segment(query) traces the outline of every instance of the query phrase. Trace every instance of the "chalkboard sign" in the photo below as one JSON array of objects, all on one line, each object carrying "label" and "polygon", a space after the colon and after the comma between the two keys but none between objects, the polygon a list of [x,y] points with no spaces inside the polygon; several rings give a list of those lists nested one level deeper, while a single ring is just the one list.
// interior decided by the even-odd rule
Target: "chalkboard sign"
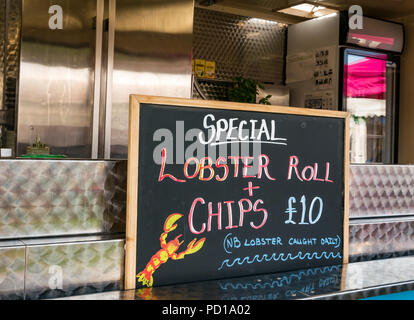
[{"label": "chalkboard sign", "polygon": [[129,140],[125,288],[129,289],[293,270],[348,263],[348,170],[349,164],[348,113],[297,108],[140,96],[132,95],[130,102],[130,117]]}]

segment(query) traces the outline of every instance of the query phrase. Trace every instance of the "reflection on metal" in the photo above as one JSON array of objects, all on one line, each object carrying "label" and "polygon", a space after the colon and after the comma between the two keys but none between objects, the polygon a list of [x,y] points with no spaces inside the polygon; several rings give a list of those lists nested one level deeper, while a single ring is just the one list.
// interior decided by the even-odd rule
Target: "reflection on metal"
[{"label": "reflection on metal", "polygon": [[2,241],[0,244],[0,300],[10,300],[23,299],[24,297],[25,253],[25,248],[23,243],[19,241]]},{"label": "reflection on metal", "polygon": [[[400,285],[411,283],[411,288],[413,288],[414,270],[414,261],[413,257],[403,257],[399,258],[373,261],[368,261],[360,263],[352,263],[347,266],[344,273],[344,284],[343,291],[356,290],[367,288],[377,289],[377,296],[381,288],[385,289],[392,286],[392,284],[402,284]],[[392,293],[390,292],[384,292],[384,289],[381,294]],[[371,294],[366,296],[375,296],[371,291]],[[362,298],[360,294],[358,298]],[[352,299],[351,295],[348,299]]]},{"label": "reflection on metal", "polygon": [[310,300],[316,299],[321,300],[352,300],[410,290],[414,290],[414,257],[404,257],[398,258],[352,263],[342,266],[330,266],[280,273],[202,282],[154,288],[147,288],[143,290],[108,292],[64,298],[70,300],[143,300],[147,299],[174,300],[275,300],[295,299]]},{"label": "reflection on metal", "polygon": [[35,141],[32,145],[28,146],[26,150],[26,154],[31,155],[50,155],[50,149],[48,146],[41,142],[39,135],[38,135]]},{"label": "reflection on metal", "polygon": [[123,239],[99,237],[86,237],[80,238],[65,239],[59,243],[59,239],[27,240],[23,241],[26,247],[25,299],[41,299],[100,292],[110,290],[117,290],[122,289],[122,282],[124,270],[124,246],[125,242]]},{"label": "reflection on metal", "polygon": [[336,265],[277,273],[208,281],[197,282],[167,286],[148,288],[118,292],[99,293],[88,296],[82,296],[67,298],[71,300],[86,300],[90,299],[107,300],[223,300],[284,300],[303,299],[308,297],[336,292],[340,290],[341,282],[342,266]]},{"label": "reflection on metal", "polygon": [[37,160],[0,160],[0,239],[21,238],[45,236],[56,236],[81,234],[124,232],[125,228],[126,182],[126,161],[69,161]]},{"label": "reflection on metal", "polygon": [[190,98],[192,89],[191,72],[192,68],[191,63],[194,5],[192,0],[116,0],[115,46],[113,72],[111,127],[111,156],[118,158],[127,156],[129,97],[130,93],[175,97]]},{"label": "reflection on metal", "polygon": [[349,253],[350,257],[350,261],[354,262],[359,261],[381,259],[404,256],[414,253],[414,219],[406,219],[408,218],[394,221],[367,221],[359,223],[355,223],[350,225]]},{"label": "reflection on metal", "polygon": [[85,158],[91,158],[92,120],[94,96],[94,67],[96,33],[94,26],[94,19],[97,15],[96,0],[63,0],[58,2],[63,10],[63,29],[49,30],[49,10],[50,2],[42,0],[27,0],[23,2],[22,15],[22,25],[18,123],[18,155],[24,153],[27,145],[32,142],[31,133],[40,134],[41,139],[51,147],[51,154],[64,154],[70,157]]},{"label": "reflection on metal", "polygon": [[404,165],[352,165],[350,169],[350,218],[371,217],[403,215],[414,215],[414,166]]}]

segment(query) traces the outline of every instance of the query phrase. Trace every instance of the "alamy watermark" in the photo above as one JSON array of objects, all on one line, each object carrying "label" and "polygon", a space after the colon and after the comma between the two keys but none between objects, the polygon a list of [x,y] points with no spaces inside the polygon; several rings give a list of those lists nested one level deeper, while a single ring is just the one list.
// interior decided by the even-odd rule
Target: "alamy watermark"
[{"label": "alamy watermark", "polygon": [[49,19],[49,29],[53,30],[60,29],[60,30],[63,29],[63,10],[61,6],[57,5],[53,5],[49,7],[49,11],[48,11],[51,16]]},{"label": "alamy watermark", "polygon": [[363,29],[363,10],[361,6],[357,5],[352,5],[349,9],[348,11],[349,19],[348,25],[350,30],[359,30]]},{"label": "alamy watermark", "polygon": [[57,265],[53,265],[49,267],[48,273],[51,275],[48,282],[49,287],[51,290],[55,290],[57,289],[62,290],[63,288],[63,268]]},{"label": "alamy watermark", "polygon": [[153,135],[153,141],[157,143],[153,151],[153,160],[155,164],[162,166],[168,164],[184,164],[187,171],[189,166],[202,166],[215,164],[218,166],[224,163],[241,164],[249,165],[249,168],[252,172],[265,163],[266,159],[262,154],[262,145],[267,144],[283,146],[287,146],[287,139],[278,136],[277,128],[277,124],[275,120],[255,119],[245,120],[237,118],[223,119],[216,119],[213,114],[208,114],[203,118],[202,125],[203,129],[195,128],[185,128],[185,121],[176,121],[174,130],[171,128],[161,128],[155,131]]}]

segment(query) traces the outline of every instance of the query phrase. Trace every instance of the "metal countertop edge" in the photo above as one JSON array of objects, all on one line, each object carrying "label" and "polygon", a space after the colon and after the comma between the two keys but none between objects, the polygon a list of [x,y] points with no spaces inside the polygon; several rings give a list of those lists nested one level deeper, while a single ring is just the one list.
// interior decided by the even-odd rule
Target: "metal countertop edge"
[{"label": "metal countertop edge", "polygon": [[[407,291],[414,290],[414,280],[406,281],[388,284],[358,289],[348,290],[342,292],[338,292],[329,294],[325,294],[307,297],[298,299],[299,300],[357,300],[377,296],[385,295]],[[376,292],[391,288],[391,292]],[[373,290],[372,295],[367,296],[362,294],[369,292]],[[406,289],[402,288],[404,286],[412,286]],[[351,298],[351,295],[357,295],[357,297],[353,296]],[[347,296],[350,296],[349,299],[347,299]]]}]

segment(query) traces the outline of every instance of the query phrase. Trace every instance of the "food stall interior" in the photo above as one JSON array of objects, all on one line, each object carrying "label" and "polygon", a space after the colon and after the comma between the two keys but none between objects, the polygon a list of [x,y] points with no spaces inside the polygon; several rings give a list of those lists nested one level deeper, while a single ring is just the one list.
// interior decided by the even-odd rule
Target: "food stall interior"
[{"label": "food stall interior", "polygon": [[[277,0],[67,0],[54,1],[35,0],[0,0],[0,150],[0,253],[0,296],[16,299],[35,299],[68,296],[123,289],[126,188],[126,161],[128,153],[128,122],[129,94],[136,94],[209,100],[230,100],[229,93],[235,82],[248,79],[262,85],[256,100],[267,99],[273,105],[343,110],[351,112],[350,227],[350,273],[358,274],[351,264],[408,256],[414,252],[414,167],[409,164],[414,163],[412,94],[414,51],[412,44],[414,7],[413,1],[386,2],[329,0],[317,1]],[[347,22],[350,5],[360,5],[366,16],[366,33],[350,30]],[[327,270],[339,276],[326,291],[307,292],[307,297],[338,291],[338,285],[347,270]],[[51,286],[50,277],[60,272],[70,275],[62,288],[57,282]],[[26,156],[50,156],[51,159],[18,159]],[[347,289],[363,288],[364,284],[352,282]],[[412,260],[404,260],[408,270]],[[223,282],[211,285],[223,288]],[[133,298],[145,298],[143,293]]]}]

